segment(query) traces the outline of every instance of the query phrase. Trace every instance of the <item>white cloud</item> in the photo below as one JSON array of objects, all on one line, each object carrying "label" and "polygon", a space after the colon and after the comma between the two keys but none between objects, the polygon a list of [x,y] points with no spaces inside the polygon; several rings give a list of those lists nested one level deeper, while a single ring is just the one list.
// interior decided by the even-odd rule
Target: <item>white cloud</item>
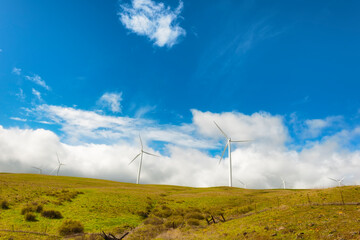
[{"label": "white cloud", "polygon": [[320,135],[322,130],[325,128],[330,126],[332,121],[320,119],[310,119],[312,120],[307,120],[306,119],[305,124],[307,127],[307,131],[303,134],[308,135],[311,137],[316,137]]},{"label": "white cloud", "polygon": [[98,104],[103,107],[110,108],[108,109],[115,113],[121,113],[122,109],[121,108],[121,104],[120,104],[122,100],[122,93],[106,93],[101,96],[102,97],[98,100]]},{"label": "white cloud", "polygon": [[179,37],[186,35],[186,31],[179,26],[178,20],[184,3],[180,1],[179,5],[175,10],[171,10],[170,7],[166,7],[163,2],[157,3],[151,0],[132,0],[132,5],[130,6],[126,4],[121,4],[121,9],[118,13],[120,20],[126,28],[139,35],[148,37],[156,45],[160,47],[166,46],[171,47],[177,42]]},{"label": "white cloud", "polygon": [[[65,175],[102,178],[135,183],[138,161],[128,167],[129,162],[139,151],[138,133],[141,132],[146,150],[162,156],[158,158],[144,156],[141,183],[168,184],[195,186],[209,186],[228,185],[228,155],[219,166],[218,160],[224,145],[224,139],[214,124],[214,119],[232,139],[255,139],[250,143],[232,145],[233,179],[235,186],[242,186],[236,179],[244,182],[251,188],[277,188],[281,186],[281,177],[285,178],[290,188],[327,187],[335,185],[327,177],[340,178],[345,176],[345,184],[353,184],[360,181],[357,173],[360,166],[360,151],[347,149],[349,142],[360,137],[360,127],[339,131],[331,135],[323,136],[319,141],[313,141],[296,151],[286,146],[291,140],[282,116],[261,112],[248,115],[236,112],[215,113],[192,110],[193,118],[191,123],[179,125],[161,124],[142,118],[117,117],[102,115],[95,112],[57,106],[41,105],[30,111],[38,118],[61,126],[61,138],[51,131],[42,129],[23,129],[13,128],[5,129],[0,126],[0,167],[2,171],[25,172],[33,171],[31,165],[42,165],[49,172],[56,167],[56,151],[66,166],[60,171]],[[161,146],[157,145],[159,140],[165,142]]]},{"label": "white cloud", "polygon": [[16,94],[15,94],[19,99],[20,100],[22,101],[25,100],[26,97],[23,91],[24,90],[20,88],[18,93]]},{"label": "white cloud", "polygon": [[25,122],[28,120],[26,119],[24,119],[17,117],[11,117],[9,118],[16,121],[20,121]]},{"label": "white cloud", "polygon": [[192,110],[193,118],[193,122],[197,129],[200,133],[209,137],[221,139],[224,138],[220,131],[215,127],[214,120],[223,130],[228,136],[235,140],[250,140],[254,139],[256,142],[260,142],[270,147],[282,147],[285,142],[289,140],[288,131],[284,124],[281,116],[274,116],[268,113],[264,112],[255,113],[251,115],[247,115],[235,112],[221,113],[222,114],[207,112],[203,112],[196,110]]},{"label": "white cloud", "polygon": [[12,73],[19,76],[20,74],[21,76],[21,74],[22,69],[20,68],[16,68],[15,66],[12,70]]},{"label": "white cloud", "polygon": [[138,145],[138,135],[140,132],[145,141],[150,140],[164,142],[169,142],[186,147],[203,148],[210,148],[215,146],[213,141],[210,146],[207,138],[194,138],[195,130],[194,126],[185,124],[180,126],[170,125],[160,125],[153,121],[140,118],[118,117],[103,115],[95,112],[76,109],[68,107],[63,107],[43,104],[32,110],[33,114],[39,118],[61,125],[66,137],[64,141],[74,144],[78,144],[91,142],[96,143],[109,143],[125,141],[132,141],[135,139]]},{"label": "white cloud", "polygon": [[36,74],[32,75],[34,76],[25,76],[26,79],[31,81],[38,85],[43,87],[48,90],[50,90],[50,88],[40,76]]},{"label": "white cloud", "polygon": [[32,89],[32,93],[35,97],[36,95],[36,97],[40,102],[42,100],[41,95],[41,93],[35,89],[33,87]]},{"label": "white cloud", "polygon": [[294,113],[292,114],[291,115],[291,123],[292,123],[295,130],[299,136],[303,139],[313,139],[318,137],[322,135],[324,131],[330,129],[334,130],[333,129],[337,130],[341,128],[344,124],[343,123],[343,117],[341,116],[330,116],[323,119],[307,119],[303,121],[298,120],[298,119],[295,113]]},{"label": "white cloud", "polygon": [[145,107],[141,107],[136,111],[135,116],[135,118],[139,118],[143,117],[148,113],[154,111],[156,108],[156,106],[143,106]]}]

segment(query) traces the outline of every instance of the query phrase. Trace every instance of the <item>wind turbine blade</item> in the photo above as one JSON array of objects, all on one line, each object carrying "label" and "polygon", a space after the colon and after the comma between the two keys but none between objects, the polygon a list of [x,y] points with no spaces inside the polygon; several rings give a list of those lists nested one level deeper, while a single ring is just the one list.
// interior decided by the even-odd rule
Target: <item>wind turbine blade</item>
[{"label": "wind turbine blade", "polygon": [[338,180],[331,178],[328,177],[328,179],[332,180],[336,182],[338,182]]},{"label": "wind turbine blade", "polygon": [[214,123],[224,136],[228,139],[230,138],[225,134],[225,133],[218,125],[214,120]]},{"label": "wind turbine blade", "polygon": [[238,179],[239,182],[243,185],[245,185],[242,181]]},{"label": "wind turbine blade", "polygon": [[143,153],[157,157],[161,157],[159,156],[154,154],[144,151],[143,152]]},{"label": "wind turbine blade", "polygon": [[222,153],[221,157],[219,161],[219,165],[221,161],[228,146],[228,142],[225,146],[225,147]]},{"label": "wind turbine blade", "polygon": [[128,165],[129,165],[134,161],[135,161],[136,158],[140,156],[141,153],[140,153],[136,155]]},{"label": "wind turbine blade", "polygon": [[142,140],[140,135],[139,133],[139,137],[141,145],[141,149],[143,149],[143,145]]},{"label": "wind turbine blade", "polygon": [[344,177],[339,181],[342,182],[343,181],[345,177]]},{"label": "wind turbine blade", "polygon": [[250,142],[254,140],[252,140],[231,140],[231,142]]},{"label": "wind turbine blade", "polygon": [[50,175],[59,167],[57,167],[53,169],[49,174]]}]

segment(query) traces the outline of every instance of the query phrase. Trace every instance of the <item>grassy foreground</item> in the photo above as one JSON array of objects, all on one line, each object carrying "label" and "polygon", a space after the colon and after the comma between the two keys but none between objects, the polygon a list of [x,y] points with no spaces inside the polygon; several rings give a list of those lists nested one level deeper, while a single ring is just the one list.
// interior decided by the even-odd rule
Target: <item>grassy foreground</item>
[{"label": "grassy foreground", "polygon": [[[103,239],[97,234],[103,231],[121,237],[124,233],[130,232],[124,239],[360,239],[360,186],[351,186],[337,188],[304,190],[254,190],[224,187],[202,188],[156,185],[139,185],[92,179],[69,177],[61,177],[32,174],[0,174],[0,239]],[[79,222],[84,226],[83,234],[66,236],[60,234],[59,230],[64,221],[71,219]],[[57,211],[62,216],[45,214],[54,213]]]}]

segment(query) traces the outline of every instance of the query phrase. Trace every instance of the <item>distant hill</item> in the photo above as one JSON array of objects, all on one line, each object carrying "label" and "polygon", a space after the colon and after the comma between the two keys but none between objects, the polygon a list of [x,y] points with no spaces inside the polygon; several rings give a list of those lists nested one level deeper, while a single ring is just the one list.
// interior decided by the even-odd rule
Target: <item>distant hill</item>
[{"label": "distant hill", "polygon": [[[199,188],[159,185],[140,185],[93,179],[32,174],[6,174],[0,173],[0,239],[104,239],[98,234],[103,232],[112,234],[118,238],[128,233],[124,239],[360,239],[360,186],[347,186],[338,188],[303,190],[282,189],[266,190],[255,190],[225,187]],[[80,234],[70,235],[75,232],[85,232]]]}]

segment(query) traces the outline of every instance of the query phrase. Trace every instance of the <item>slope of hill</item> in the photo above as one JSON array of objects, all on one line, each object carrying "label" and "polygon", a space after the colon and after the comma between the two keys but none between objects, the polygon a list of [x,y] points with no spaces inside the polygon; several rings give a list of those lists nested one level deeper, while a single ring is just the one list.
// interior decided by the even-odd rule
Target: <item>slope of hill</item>
[{"label": "slope of hill", "polygon": [[[1,173],[0,178],[0,239],[102,239],[98,234],[102,231],[113,234],[119,237],[128,232],[130,233],[123,239],[287,239],[360,239],[360,187],[348,186],[339,188],[304,190],[254,190],[224,187],[204,188],[195,188],[159,185],[139,185],[92,179],[28,174],[9,174]],[[84,227],[84,234],[65,236],[58,231],[65,220],[79,221]]]}]

